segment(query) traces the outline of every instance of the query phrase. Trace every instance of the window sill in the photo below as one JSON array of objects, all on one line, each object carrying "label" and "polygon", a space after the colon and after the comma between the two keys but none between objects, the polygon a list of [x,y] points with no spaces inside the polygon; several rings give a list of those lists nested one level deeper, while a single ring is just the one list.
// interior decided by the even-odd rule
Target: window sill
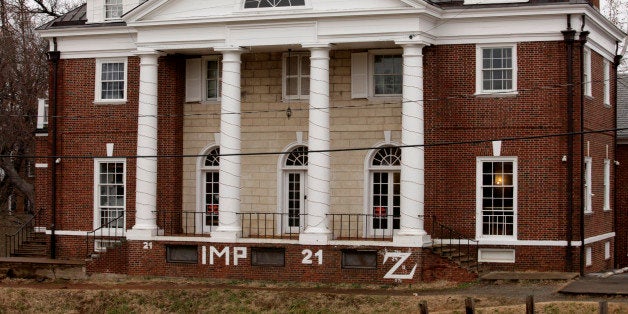
[{"label": "window sill", "polygon": [[591,211],[585,211],[584,213],[585,217],[587,215],[592,215],[594,213],[591,209]]},{"label": "window sill", "polygon": [[93,104],[96,105],[125,105],[127,102],[126,98],[122,100],[94,100]]},{"label": "window sill", "polygon": [[609,208],[605,208],[604,210],[603,208],[603,212],[610,212],[613,210]]},{"label": "window sill", "polygon": [[367,100],[369,104],[382,104],[394,102],[394,103],[401,102],[403,101],[403,97],[400,95],[392,95],[390,96],[368,96]]},{"label": "window sill", "polygon": [[595,98],[591,95],[586,94],[584,95],[587,100],[594,100]]},{"label": "window sill", "polygon": [[505,91],[501,92],[498,91],[494,92],[479,92],[473,95],[476,97],[481,98],[511,98],[516,97],[519,95],[518,91]]}]

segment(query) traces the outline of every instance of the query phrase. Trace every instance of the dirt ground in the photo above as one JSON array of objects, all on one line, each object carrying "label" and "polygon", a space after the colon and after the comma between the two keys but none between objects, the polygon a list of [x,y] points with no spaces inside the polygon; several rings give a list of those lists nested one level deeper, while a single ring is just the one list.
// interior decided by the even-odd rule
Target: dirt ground
[{"label": "dirt ground", "polygon": [[144,278],[95,278],[77,281],[6,279],[0,281],[0,313],[34,312],[39,313],[90,313],[94,312],[111,313],[188,313],[229,312],[248,313],[255,312],[290,313],[359,313],[417,312],[419,301],[427,301],[430,313],[464,313],[465,298],[473,298],[478,313],[525,313],[525,300],[528,295],[534,295],[537,313],[597,313],[599,301],[608,301],[610,313],[628,313],[628,297],[590,296],[576,296],[564,295],[556,292],[568,282],[507,282],[459,284],[444,282],[426,284],[390,286],[371,285],[287,283],[204,279]]}]

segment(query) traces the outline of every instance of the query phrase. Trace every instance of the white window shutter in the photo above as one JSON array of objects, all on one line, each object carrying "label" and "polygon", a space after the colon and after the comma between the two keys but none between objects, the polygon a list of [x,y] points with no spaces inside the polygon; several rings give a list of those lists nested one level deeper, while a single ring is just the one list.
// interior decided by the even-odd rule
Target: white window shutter
[{"label": "white window shutter", "polygon": [[369,93],[368,84],[368,55],[367,51],[362,53],[352,53],[351,62],[351,66],[352,98],[367,98]]},{"label": "white window shutter", "polygon": [[44,127],[45,104],[46,100],[47,99],[43,99],[39,98],[38,101],[38,108],[37,125],[37,129],[43,129]]},{"label": "white window shutter", "polygon": [[186,59],[186,90],[185,94],[186,98],[186,102],[197,102],[201,101],[202,77],[202,67],[201,58],[196,58],[192,59]]}]

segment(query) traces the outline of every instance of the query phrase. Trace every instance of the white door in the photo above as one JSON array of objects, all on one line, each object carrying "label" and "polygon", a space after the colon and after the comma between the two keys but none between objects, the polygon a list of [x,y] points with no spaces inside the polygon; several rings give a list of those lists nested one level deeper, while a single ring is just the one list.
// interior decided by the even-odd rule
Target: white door
[{"label": "white door", "polygon": [[370,236],[374,237],[383,236],[388,236],[392,235],[394,229],[400,229],[400,171],[373,171],[371,177],[371,187],[372,191],[371,206],[371,211],[367,218],[369,222],[371,232]]},{"label": "white door", "polygon": [[284,206],[283,224],[284,228],[283,233],[298,233],[304,228],[305,224],[306,204],[307,179],[306,171],[285,171],[284,186]]}]

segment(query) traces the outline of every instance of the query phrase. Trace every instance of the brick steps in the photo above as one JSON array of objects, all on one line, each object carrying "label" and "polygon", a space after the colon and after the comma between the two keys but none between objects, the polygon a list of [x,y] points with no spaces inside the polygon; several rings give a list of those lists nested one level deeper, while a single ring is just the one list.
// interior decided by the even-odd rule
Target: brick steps
[{"label": "brick steps", "polygon": [[467,255],[464,251],[466,250],[466,246],[463,246],[462,250],[459,250],[457,245],[438,244],[432,247],[432,251],[437,254],[444,258],[448,259],[456,264],[461,267],[473,273],[478,274],[480,271],[480,263],[478,262],[476,257]]}]

